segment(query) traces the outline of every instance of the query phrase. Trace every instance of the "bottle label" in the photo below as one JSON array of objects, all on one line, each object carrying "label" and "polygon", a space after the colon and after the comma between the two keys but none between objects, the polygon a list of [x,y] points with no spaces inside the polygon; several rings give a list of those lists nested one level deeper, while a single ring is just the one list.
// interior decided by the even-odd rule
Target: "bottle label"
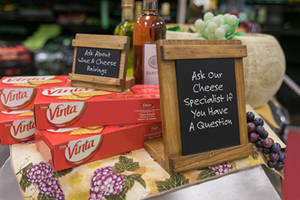
[{"label": "bottle label", "polygon": [[158,70],[157,57],[156,48],[156,44],[145,44],[144,47],[144,84],[157,84],[159,83],[158,78]]}]

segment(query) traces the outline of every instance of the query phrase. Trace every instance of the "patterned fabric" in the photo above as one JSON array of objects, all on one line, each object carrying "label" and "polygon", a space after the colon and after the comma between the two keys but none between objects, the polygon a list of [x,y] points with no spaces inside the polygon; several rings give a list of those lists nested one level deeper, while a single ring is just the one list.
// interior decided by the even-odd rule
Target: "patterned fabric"
[{"label": "patterned fabric", "polygon": [[[36,149],[35,144],[16,144],[11,147],[12,165],[19,183],[21,191],[25,199],[51,200],[56,199],[79,200],[92,200],[96,199],[117,200],[135,200],[144,198],[148,195],[155,194],[187,184],[203,180],[232,171],[249,167],[255,165],[259,165],[263,163],[263,159],[259,154],[254,157],[253,156],[237,161],[214,166],[203,169],[194,170],[179,174],[174,174],[170,175],[157,163],[152,158],[144,149],[137,150],[124,155],[121,155],[82,165],[73,169],[64,170],[59,172],[54,172],[44,160],[40,154]],[[51,189],[45,191],[45,187]]]},{"label": "patterned fabric", "polygon": [[[34,143],[24,143],[11,146],[11,162],[17,178],[22,193],[25,199],[50,200],[58,199],[77,200],[136,200],[144,198],[150,195],[173,189],[180,186],[206,180],[212,177],[222,175],[233,171],[247,168],[256,165],[265,164],[263,155],[254,150],[252,155],[247,158],[217,165],[202,169],[193,170],[178,174],[169,174],[156,162],[152,158],[146,150],[142,149],[94,162],[85,164],[72,169],[55,172],[49,166],[43,159],[40,153],[37,151]],[[284,149],[286,145],[278,138],[268,125],[264,125],[273,140],[280,143]],[[249,106],[247,106],[247,111],[256,112]],[[280,177],[284,175],[279,173]]]}]

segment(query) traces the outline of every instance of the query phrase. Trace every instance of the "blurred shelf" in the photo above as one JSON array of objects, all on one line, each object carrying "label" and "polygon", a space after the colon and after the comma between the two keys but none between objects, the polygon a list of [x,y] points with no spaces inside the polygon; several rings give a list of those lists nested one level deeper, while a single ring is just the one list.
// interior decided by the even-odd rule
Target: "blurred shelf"
[{"label": "blurred shelf", "polygon": [[0,62],[0,69],[14,68],[18,67],[19,68],[24,68],[32,65],[32,63],[22,62],[15,62],[9,61],[11,62],[7,62],[3,61],[5,62]]},{"label": "blurred shelf", "polygon": [[279,1],[252,1],[248,0],[247,2],[246,0],[246,4],[251,5],[256,5],[271,6],[289,6],[287,7],[292,6],[300,6],[300,0],[299,2],[295,2]]},{"label": "blurred shelf", "polygon": [[106,29],[102,29],[100,25],[94,25],[78,24],[57,24],[61,26],[63,30],[68,30],[74,32],[89,33],[87,32],[100,33],[112,33],[110,32],[114,29],[110,28],[105,30]]},{"label": "blurred shelf", "polygon": [[85,6],[81,4],[58,4],[54,6],[53,10],[56,12],[69,12],[69,11],[73,12],[77,12],[94,13],[99,13],[99,5],[97,5],[93,6],[95,7]]},{"label": "blurred shelf", "polygon": [[300,36],[300,28],[282,29],[284,28],[273,28],[267,27],[269,28],[263,27],[262,30],[263,33],[267,33],[276,35],[281,36]]},{"label": "blurred shelf", "polygon": [[[51,23],[55,24],[60,25],[63,30],[74,32],[91,33],[103,33],[107,34],[112,33],[115,26],[117,25],[112,20],[108,29],[103,29],[100,24],[98,25],[92,25],[86,24],[86,22],[85,21],[77,23],[59,23],[57,18],[52,14],[46,14],[39,16],[38,12],[34,14],[30,14],[28,13],[25,15],[21,15],[15,12],[0,12],[0,23],[3,24],[7,24],[11,26],[20,26],[20,24],[26,27],[26,28],[34,26],[35,27],[43,23]],[[87,19],[84,20],[88,20],[88,17]]]},{"label": "blurred shelf", "polygon": [[286,30],[283,30],[279,33],[283,36],[300,36],[300,29],[290,29]]},{"label": "blurred shelf", "polygon": [[56,18],[55,17],[51,12],[47,11],[42,11],[36,12],[38,11],[30,12],[24,12],[20,13],[14,12],[4,12],[0,11],[0,21],[10,21],[27,22],[40,22],[51,23],[55,22]]}]

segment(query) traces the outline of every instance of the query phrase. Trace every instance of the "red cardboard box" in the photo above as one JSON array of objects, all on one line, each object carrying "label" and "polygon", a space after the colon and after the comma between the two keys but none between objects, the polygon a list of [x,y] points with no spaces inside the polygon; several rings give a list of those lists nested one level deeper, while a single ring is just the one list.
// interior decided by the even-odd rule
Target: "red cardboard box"
[{"label": "red cardboard box", "polygon": [[69,135],[79,132],[88,128],[74,128],[76,129],[69,128],[46,130],[36,130],[36,144],[38,149],[41,153],[46,161],[57,171],[77,166],[78,165],[121,154],[130,151],[143,148],[144,140],[161,137],[161,123],[148,123],[142,124],[120,126],[105,126],[100,134],[78,135]]},{"label": "red cardboard box", "polygon": [[32,140],[34,139],[35,127],[33,112],[31,111],[13,111],[9,112],[5,111],[0,111],[0,144],[5,145],[15,144],[18,143]]},{"label": "red cardboard box", "polygon": [[[37,129],[43,130],[52,128],[73,127],[82,127],[98,125],[118,125],[142,123],[153,122],[161,122],[160,109],[160,101],[158,85],[150,85],[146,86],[136,85],[124,93],[116,93],[90,89],[69,87],[61,88],[55,88],[40,90],[35,101],[35,113]],[[143,92],[147,90],[147,94]]]},{"label": "red cardboard box", "polygon": [[38,89],[45,88],[64,86],[66,86],[70,84],[67,76],[18,76],[14,77],[3,77],[0,82],[0,111],[7,110],[7,111],[20,110],[32,110],[33,108],[34,102]]}]

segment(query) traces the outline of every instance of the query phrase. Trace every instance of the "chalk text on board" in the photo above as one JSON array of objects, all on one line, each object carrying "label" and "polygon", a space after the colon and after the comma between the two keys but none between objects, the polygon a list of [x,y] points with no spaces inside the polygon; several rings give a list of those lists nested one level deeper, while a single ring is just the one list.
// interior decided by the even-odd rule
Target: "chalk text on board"
[{"label": "chalk text on board", "polygon": [[[188,97],[184,99],[184,105],[191,108],[190,112],[192,115],[194,120],[190,122],[189,131],[190,133],[199,130],[207,129],[212,128],[216,128],[222,126],[231,126],[233,123],[230,117],[230,110],[228,106],[221,106],[216,107],[215,105],[221,105],[222,103],[231,102],[233,99],[233,95],[232,91],[225,90],[223,83],[222,85],[223,73],[209,71],[206,73],[201,70],[197,71],[192,71],[192,83],[193,81],[192,90],[193,94],[197,94],[197,97],[192,98]],[[203,105],[211,105],[203,109]],[[219,117],[212,119],[207,117]],[[224,92],[225,91],[227,92],[220,94],[220,92]]]},{"label": "chalk text on board", "polygon": [[[209,128],[216,128],[222,126],[229,126],[233,124],[232,121],[233,120],[228,119],[220,118],[214,121],[208,122],[204,122],[200,121],[196,123],[196,128],[199,130],[201,130]],[[191,122],[189,129],[189,132],[194,131],[196,131],[195,127],[195,123]]]},{"label": "chalk text on board", "polygon": [[113,59],[115,58],[111,58],[112,56],[113,55],[109,52],[105,52],[98,49],[86,49],[84,52],[83,56],[77,58],[77,62],[80,63],[86,64],[86,71],[89,72],[95,72],[100,75],[103,76],[104,76],[108,73],[108,69],[104,68],[103,67],[103,66],[108,67],[118,67],[118,62]]},{"label": "chalk text on board", "polygon": [[212,94],[213,95],[209,96],[204,95],[203,97],[199,98],[194,98],[196,99],[190,98],[185,98],[184,100],[185,106],[188,106],[192,108],[194,106],[198,106],[208,104],[212,104],[216,103],[219,104],[225,102],[225,98],[223,94],[218,95]]},{"label": "chalk text on board", "polygon": [[193,71],[192,80],[193,81],[197,81],[206,79],[206,77],[210,78],[208,79],[218,79],[222,78],[222,74],[224,73],[209,72],[207,76],[204,72],[201,71],[203,70],[199,70],[199,72]]},{"label": "chalk text on board", "polygon": [[111,55],[111,53],[110,52],[106,53],[107,52],[102,52],[98,50],[95,51],[95,56],[92,50],[91,49],[87,49],[84,54],[85,56],[89,56],[102,57],[110,57]]}]

